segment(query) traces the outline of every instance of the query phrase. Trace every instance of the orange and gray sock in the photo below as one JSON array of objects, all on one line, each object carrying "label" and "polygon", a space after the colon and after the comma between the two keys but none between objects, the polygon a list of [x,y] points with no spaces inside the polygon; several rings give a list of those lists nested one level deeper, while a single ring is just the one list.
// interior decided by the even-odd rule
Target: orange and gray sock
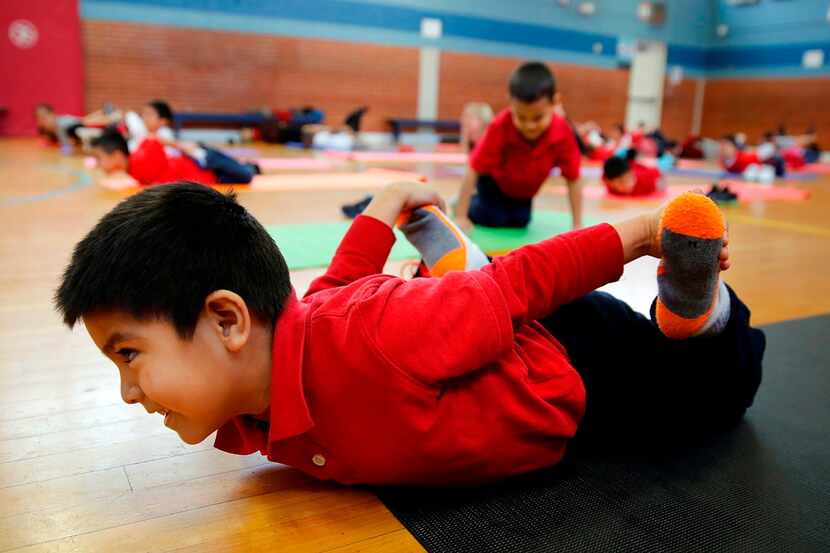
[{"label": "orange and gray sock", "polygon": [[658,326],[667,337],[674,339],[716,335],[724,329],[729,319],[730,309],[729,293],[725,285],[719,278],[720,266],[719,255],[722,247],[725,230],[724,218],[715,203],[702,194],[686,193],[672,200],[663,213],[658,231],[662,252],[662,258],[658,267],[658,298],[656,306],[656,318]]},{"label": "orange and gray sock", "polygon": [[489,263],[488,257],[436,206],[424,206],[409,213],[398,225],[410,243],[418,250],[431,276],[439,277],[453,270],[465,271],[477,269]]}]

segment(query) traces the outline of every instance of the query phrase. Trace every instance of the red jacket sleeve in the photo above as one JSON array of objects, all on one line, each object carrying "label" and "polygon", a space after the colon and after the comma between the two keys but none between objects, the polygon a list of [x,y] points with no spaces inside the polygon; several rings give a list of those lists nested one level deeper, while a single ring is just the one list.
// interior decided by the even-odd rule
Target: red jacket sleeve
[{"label": "red jacket sleeve", "polygon": [[346,285],[365,276],[381,273],[395,241],[394,233],[388,225],[370,216],[361,215],[356,218],[343,238],[325,274],[312,282],[304,297],[308,297],[322,290]]},{"label": "red jacket sleeve", "polygon": [[527,322],[545,317],[558,307],[618,278],[622,274],[623,260],[622,243],[611,225],[599,225],[520,248],[477,271],[451,272],[441,278],[418,278],[408,281],[395,278],[373,281],[354,293],[353,328],[359,328],[361,333],[353,338],[367,344],[380,355],[382,361],[391,364],[423,384],[433,385],[478,369],[495,361],[513,348],[514,331]]},{"label": "red jacket sleeve", "polygon": [[544,318],[557,308],[586,294],[605,284],[618,280],[623,270],[623,252],[621,240],[615,229],[606,223],[580,230],[574,231],[534,244],[522,247],[505,256],[495,258],[491,264],[480,269],[493,279],[501,292],[515,328],[529,321]]}]

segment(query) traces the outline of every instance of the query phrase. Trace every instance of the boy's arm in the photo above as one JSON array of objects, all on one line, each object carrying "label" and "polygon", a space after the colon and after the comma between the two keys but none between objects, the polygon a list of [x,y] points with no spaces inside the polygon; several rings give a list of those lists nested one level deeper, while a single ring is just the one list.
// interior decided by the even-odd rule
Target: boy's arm
[{"label": "boy's arm", "polygon": [[544,318],[560,307],[610,282],[616,281],[622,274],[624,262],[641,255],[641,236],[634,231],[642,229],[640,224],[625,226],[625,237],[614,226],[604,224],[570,232],[533,244],[518,249],[505,256],[495,258],[491,264],[484,267],[480,270],[490,276],[500,290],[508,309],[513,326],[517,328],[530,321]]},{"label": "boy's arm", "polygon": [[478,174],[475,170],[468,166],[462,181],[461,187],[459,191],[458,201],[455,210],[455,221],[459,228],[465,231],[469,231],[473,225],[468,216],[470,203],[478,176]]},{"label": "boy's arm", "polygon": [[[569,302],[602,285],[615,280],[622,274],[623,263],[644,255],[660,253],[655,238],[660,211],[611,226],[606,224],[572,232],[519,249],[476,271],[453,271],[441,278],[421,278],[405,281],[395,278],[373,281],[359,291],[359,298],[351,314],[356,340],[360,340],[377,350],[383,361],[394,366],[423,384],[433,385],[478,369],[498,359],[513,347],[515,329],[529,321],[547,316],[560,305]],[[383,223],[394,221],[394,216],[388,216]]]},{"label": "boy's arm", "polygon": [[366,214],[362,214],[356,218],[343,238],[325,274],[312,281],[304,297],[308,297],[322,290],[346,285],[360,278],[381,272],[385,264],[395,240],[391,227]]},{"label": "boy's arm", "polygon": [[444,205],[438,193],[419,183],[393,183],[377,194],[362,215],[357,217],[342,240],[325,274],[313,281],[305,295],[307,297],[322,290],[346,285],[365,276],[381,273],[396,239],[391,228],[402,211],[430,204]]},{"label": "boy's arm", "polygon": [[564,155],[560,158],[556,164],[560,169],[562,176],[567,182],[569,202],[572,215],[572,229],[578,229],[582,227],[582,184],[580,180],[581,160],[581,155],[578,144],[575,137],[573,129],[569,127],[563,142],[560,143],[564,151]]},{"label": "boy's arm", "polygon": [[582,228],[582,184],[581,180],[578,179],[574,180],[567,180],[568,194],[572,217],[572,229],[578,229]]},{"label": "boy's arm", "polygon": [[515,331],[524,324],[550,314],[557,306],[571,301],[620,276],[624,259],[631,259],[645,252],[644,225],[640,220],[615,227],[603,225],[574,232],[520,249],[476,271],[451,271],[441,278],[419,278],[408,281],[392,278],[370,282],[360,290],[348,327],[354,329],[354,338],[376,350],[381,361],[395,367],[418,382],[430,386],[439,385],[449,379],[475,371],[499,359],[514,347]]}]

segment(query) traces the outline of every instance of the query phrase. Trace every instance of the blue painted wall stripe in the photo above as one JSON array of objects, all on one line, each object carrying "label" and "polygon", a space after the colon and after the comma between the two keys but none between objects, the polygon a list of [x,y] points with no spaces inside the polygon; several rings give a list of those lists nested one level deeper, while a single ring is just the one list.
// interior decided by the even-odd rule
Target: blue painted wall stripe
[{"label": "blue painted wall stripe", "polygon": [[[611,58],[616,56],[617,37],[546,26],[454,14],[395,6],[331,0],[317,0],[310,2],[303,0],[282,0],[278,2],[267,2],[255,0],[240,0],[236,2],[221,2],[214,0],[208,2],[161,0],[130,0],[129,5],[150,8],[185,9],[210,13],[312,21],[332,24],[376,28],[420,36],[420,25],[423,17],[436,17],[442,20],[444,36],[523,45],[531,47],[594,55],[598,57]],[[99,2],[95,0],[84,0],[82,13],[88,19],[106,19],[110,2]],[[440,47],[441,40],[428,42]],[[598,44],[599,52],[594,51]]]},{"label": "blue painted wall stripe", "polygon": [[[615,67],[618,38],[609,35],[528,23],[397,5],[343,0],[282,0],[275,2],[264,0],[81,0],[82,18],[102,20],[118,20],[263,33],[380,42],[410,46],[429,45],[447,49],[527,57],[535,57],[605,67]],[[737,76],[790,75],[797,76],[826,74],[830,61],[830,40],[800,44],[792,44],[722,47],[699,47],[668,43],[667,64],[685,67],[690,75]],[[438,40],[428,40],[420,37],[420,24],[423,17],[436,17],[442,20],[444,36]],[[804,50],[821,49],[825,52],[826,67],[816,70],[804,69],[801,64]],[[315,25],[319,25],[320,33],[315,33]]]},{"label": "blue painted wall stripe", "polygon": [[713,48],[706,51],[707,67],[713,70],[735,68],[780,67],[801,67],[804,51],[817,49],[824,51],[825,60],[830,64],[830,41],[826,42],[768,46],[751,46],[723,48]]}]

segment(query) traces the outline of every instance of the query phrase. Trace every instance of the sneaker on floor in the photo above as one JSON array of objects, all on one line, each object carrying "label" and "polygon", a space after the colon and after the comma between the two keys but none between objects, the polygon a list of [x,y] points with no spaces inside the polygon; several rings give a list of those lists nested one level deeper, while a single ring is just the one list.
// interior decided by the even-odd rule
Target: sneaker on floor
[{"label": "sneaker on floor", "polygon": [[347,217],[351,219],[355,218],[359,215],[367,208],[373,197],[370,195],[359,201],[353,204],[348,204],[341,207],[342,213]]},{"label": "sneaker on floor", "polygon": [[737,203],[738,199],[737,195],[730,190],[729,190],[727,186],[721,186],[715,183],[705,195],[715,202],[720,205],[726,204]]}]

